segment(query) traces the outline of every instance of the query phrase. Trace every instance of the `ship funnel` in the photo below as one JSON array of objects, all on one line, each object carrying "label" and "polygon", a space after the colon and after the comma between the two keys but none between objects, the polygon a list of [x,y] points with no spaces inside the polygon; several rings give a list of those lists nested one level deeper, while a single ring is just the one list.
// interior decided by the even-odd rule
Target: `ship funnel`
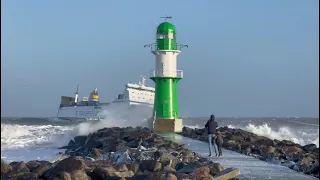
[{"label": "ship funnel", "polygon": [[98,95],[98,90],[96,87],[91,93],[89,99],[89,101],[98,101],[99,96]]}]

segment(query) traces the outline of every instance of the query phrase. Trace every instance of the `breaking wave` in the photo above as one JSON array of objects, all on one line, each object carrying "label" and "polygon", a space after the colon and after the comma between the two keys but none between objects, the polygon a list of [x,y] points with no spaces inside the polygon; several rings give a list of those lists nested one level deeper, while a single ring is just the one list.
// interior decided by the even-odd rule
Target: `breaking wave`
[{"label": "breaking wave", "polygon": [[[289,140],[296,143],[303,145],[309,144],[311,143],[316,144],[318,148],[319,146],[319,129],[310,128],[298,129],[294,129],[287,127],[279,127],[278,129],[272,128],[267,124],[266,123],[262,125],[256,125],[249,123],[249,124],[243,127],[242,126],[228,125],[227,126],[227,127],[232,128],[237,128],[257,134],[257,135],[267,137],[271,139],[284,140]],[[194,128],[203,128],[203,126],[193,125],[194,126],[189,126],[187,127]]]}]

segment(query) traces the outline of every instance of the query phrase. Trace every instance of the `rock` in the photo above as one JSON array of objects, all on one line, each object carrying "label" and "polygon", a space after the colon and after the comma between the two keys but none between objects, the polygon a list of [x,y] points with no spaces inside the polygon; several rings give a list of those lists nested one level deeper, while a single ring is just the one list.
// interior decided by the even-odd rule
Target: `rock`
[{"label": "rock", "polygon": [[267,154],[271,153],[275,153],[276,149],[276,148],[272,146],[268,146],[266,147],[265,147],[263,151],[265,151],[263,152]]},{"label": "rock", "polygon": [[90,180],[92,179],[88,176],[87,175],[86,173],[80,170],[75,170],[71,172],[70,175],[71,179],[74,180]]},{"label": "rock", "polygon": [[12,170],[12,169],[11,165],[10,165],[6,163],[1,159],[1,177],[3,177],[10,173]]},{"label": "rock", "polygon": [[68,144],[69,147],[74,146],[76,145],[74,140],[70,140]]},{"label": "rock", "polygon": [[302,146],[302,149],[307,152],[312,152],[318,147],[314,144],[308,144],[304,146]]},{"label": "rock", "polygon": [[161,172],[151,172],[153,173],[149,173],[145,178],[142,179],[147,180],[160,180],[164,179],[165,175],[165,173]]},{"label": "rock", "polygon": [[185,162],[180,162],[176,164],[178,165],[175,166],[175,168],[177,171],[181,169],[188,164]]},{"label": "rock", "polygon": [[69,173],[65,172],[61,172],[59,177],[63,180],[72,180],[71,177],[71,175]]},{"label": "rock", "polygon": [[96,159],[100,157],[104,154],[106,153],[103,151],[103,150],[95,148],[92,148],[91,153],[92,153],[92,157],[95,159]]},{"label": "rock", "polygon": [[39,179],[39,175],[35,173],[27,172],[19,172],[17,173],[11,174],[8,178],[11,180],[35,180]]},{"label": "rock", "polygon": [[108,177],[110,176],[108,175],[112,172],[117,171],[112,167],[108,167],[104,168],[98,167],[96,168],[91,172],[89,176],[92,178],[90,179],[97,180],[103,180]]},{"label": "rock", "polygon": [[54,176],[62,172],[67,172],[69,173],[75,170],[79,170],[84,171],[86,166],[82,160],[75,159],[74,157],[70,157],[68,158],[61,160],[63,161],[58,162],[56,166],[54,166],[50,173],[50,176]]},{"label": "rock", "polygon": [[121,172],[129,171],[126,165],[124,164],[120,164],[117,168],[118,171]]},{"label": "rock", "polygon": [[310,169],[310,166],[311,168],[314,164],[314,159],[313,159],[309,157],[305,157],[303,158],[298,162],[295,164],[299,167],[296,167],[300,170],[298,171],[302,171],[304,172]]},{"label": "rock", "polygon": [[176,166],[177,162],[177,158],[170,153],[164,153],[160,156],[159,160],[162,164],[163,165],[165,166],[168,165],[174,168]]},{"label": "rock", "polygon": [[284,154],[286,154],[288,156],[293,156],[294,154],[303,153],[303,150],[301,148],[294,146],[285,146],[283,149]]},{"label": "rock", "polygon": [[279,147],[280,146],[293,146],[296,144],[294,142],[286,140],[283,140],[277,143]]},{"label": "rock", "polygon": [[245,141],[244,137],[239,135],[229,135],[225,137],[228,139],[231,140],[238,142],[242,142]]},{"label": "rock", "polygon": [[289,160],[282,162],[281,165],[285,166],[292,169],[295,164],[293,161],[287,161]]},{"label": "rock", "polygon": [[25,163],[22,161],[13,165],[12,166],[12,172],[10,173],[19,173],[30,172],[30,171],[27,167]]},{"label": "rock", "polygon": [[206,134],[205,129],[197,129],[196,127],[195,132],[196,135],[201,135]]},{"label": "rock", "polygon": [[145,140],[151,138],[153,135],[151,131],[149,130],[145,131],[141,131],[139,132],[135,131],[129,134],[125,137],[124,138],[125,141],[128,142],[132,141],[133,140],[138,140],[140,139]]},{"label": "rock", "polygon": [[201,164],[197,162],[191,162],[185,165],[181,168],[178,170],[177,171],[181,173],[191,173],[196,169],[202,166],[201,165]]},{"label": "rock", "polygon": [[207,165],[208,166],[210,170],[210,174],[213,175],[215,175],[223,171],[224,170],[223,166],[219,163],[215,163]]},{"label": "rock", "polygon": [[53,166],[52,165],[50,162],[46,161],[30,161],[26,163],[27,168],[31,171],[30,172],[36,173],[40,175],[45,171]]},{"label": "rock", "polygon": [[213,177],[209,174],[210,172],[210,168],[206,166],[205,166],[198,168],[194,170],[191,174],[193,177],[200,178],[204,179],[203,178],[210,180],[208,179],[211,179],[213,180]]},{"label": "rock", "polygon": [[100,148],[104,145],[97,139],[89,136],[88,137],[85,143],[84,147],[89,150],[95,148]]},{"label": "rock", "polygon": [[238,176],[239,174],[240,176],[240,170],[236,168],[228,168],[224,170],[213,177],[214,180],[227,180],[232,179]]},{"label": "rock", "polygon": [[138,172],[139,168],[139,164],[135,162],[128,164],[126,164],[126,166],[128,170],[133,172],[135,174]]},{"label": "rock", "polygon": [[234,147],[234,148],[237,152],[241,151],[242,147],[241,148],[241,144],[236,144]]},{"label": "rock", "polygon": [[26,166],[29,170],[31,172],[36,169],[40,166],[40,162],[38,161],[30,161],[26,163]]},{"label": "rock", "polygon": [[111,160],[117,164],[125,163],[129,163],[133,161],[132,160],[129,154],[129,152],[126,148],[126,150],[116,151],[118,152],[112,153],[109,155],[110,159]]},{"label": "rock", "polygon": [[116,171],[113,167],[103,168],[97,167],[90,173],[90,177],[95,180],[103,180],[107,178],[108,177],[112,177],[125,178],[134,176],[134,173],[131,171],[122,171],[124,172]]},{"label": "rock", "polygon": [[224,146],[226,149],[230,149],[231,150],[235,149],[235,147],[238,143],[236,141],[232,140],[224,140],[223,148]]},{"label": "rock", "polygon": [[151,171],[152,172],[161,171],[162,167],[162,165],[159,161],[153,160],[145,160],[141,162],[139,168],[142,173],[145,170]]},{"label": "rock", "polygon": [[115,177],[126,178],[134,176],[134,173],[131,171],[123,171],[125,172],[113,171],[115,172],[110,172],[109,176],[111,177]]},{"label": "rock", "polygon": [[87,137],[88,136],[78,136],[74,137],[74,145],[81,146],[83,146],[85,144]]},{"label": "rock", "polygon": [[182,129],[182,133],[180,133],[184,136],[188,136],[189,137],[193,134],[194,130],[194,129],[187,127],[183,127]]},{"label": "rock", "polygon": [[171,167],[172,166],[166,165],[168,166],[164,166],[163,169],[164,172],[174,172],[177,170]]},{"label": "rock", "polygon": [[263,151],[263,158],[266,158],[263,160],[267,160],[268,161],[274,159],[276,151],[276,148],[272,146],[266,146],[268,147],[264,147],[262,151]]},{"label": "rock", "polygon": [[177,180],[177,178],[174,174],[170,173],[168,173],[165,179],[168,180]]},{"label": "rock", "polygon": [[313,150],[313,152],[319,155],[319,148],[317,148]]},{"label": "rock", "polygon": [[32,170],[31,172],[36,173],[40,175],[41,175],[47,170],[51,168],[53,166],[50,164],[40,164],[37,168]]},{"label": "rock", "polygon": [[258,146],[262,145],[262,144],[266,146],[276,146],[277,145],[276,142],[273,141],[273,140],[263,137],[259,137],[261,138],[257,140],[254,144]]},{"label": "rock", "polygon": [[137,150],[134,153],[134,159],[139,162],[143,161],[144,160],[152,160],[156,159],[155,156],[155,150],[145,150],[141,151]]},{"label": "rock", "polygon": [[182,157],[182,161],[185,162],[191,162],[196,160],[195,153],[192,152],[188,150],[185,150],[181,152],[180,156]]}]

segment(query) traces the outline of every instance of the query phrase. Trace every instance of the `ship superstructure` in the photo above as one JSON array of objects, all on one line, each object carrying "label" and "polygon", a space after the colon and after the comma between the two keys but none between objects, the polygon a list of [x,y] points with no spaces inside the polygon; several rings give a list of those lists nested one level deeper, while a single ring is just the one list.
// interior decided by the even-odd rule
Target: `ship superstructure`
[{"label": "ship superstructure", "polygon": [[70,120],[98,120],[101,118],[99,114],[110,105],[115,103],[119,104],[123,104],[131,106],[132,105],[140,105],[149,106],[153,107],[154,101],[154,96],[155,88],[146,86],[146,78],[142,76],[142,80],[138,84],[134,83],[127,83],[125,86],[124,93],[118,94],[114,101],[110,103],[104,103],[99,101],[99,95],[97,87],[91,92],[89,97],[84,97],[80,102],[78,99],[78,92],[79,84],[76,90],[75,97],[65,96],[61,96],[61,99],[57,117],[61,119]]}]

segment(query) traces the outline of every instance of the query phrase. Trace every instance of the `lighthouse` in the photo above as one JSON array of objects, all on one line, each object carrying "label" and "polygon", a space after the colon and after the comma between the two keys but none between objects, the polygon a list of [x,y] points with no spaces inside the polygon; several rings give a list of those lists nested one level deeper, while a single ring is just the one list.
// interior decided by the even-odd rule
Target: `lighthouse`
[{"label": "lighthouse", "polygon": [[182,132],[182,119],[179,113],[178,94],[177,85],[179,81],[183,78],[183,71],[177,69],[177,57],[181,52],[182,48],[187,47],[187,45],[182,45],[177,43],[176,38],[176,30],[175,26],[171,23],[166,21],[172,17],[164,17],[165,21],[158,25],[156,33],[156,43],[144,46],[151,48],[151,52],[155,55],[155,69],[151,73],[150,79],[154,81],[155,85],[155,93],[153,115],[154,116],[153,129],[156,132]]}]

